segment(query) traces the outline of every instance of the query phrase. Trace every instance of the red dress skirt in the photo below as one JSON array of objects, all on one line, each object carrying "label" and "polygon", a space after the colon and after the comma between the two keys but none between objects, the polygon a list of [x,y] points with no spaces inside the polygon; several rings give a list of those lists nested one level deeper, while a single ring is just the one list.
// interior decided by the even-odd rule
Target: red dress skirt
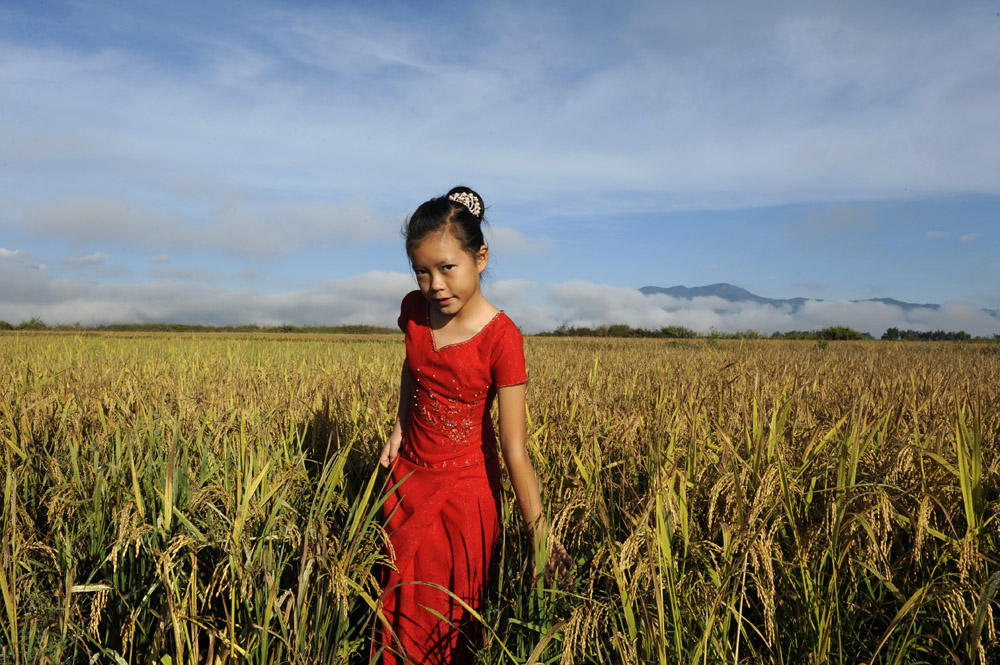
[{"label": "red dress skirt", "polygon": [[416,291],[404,297],[399,324],[406,334],[407,366],[413,387],[408,421],[404,425],[400,454],[392,469],[390,484],[397,487],[386,496],[384,511],[395,567],[384,576],[381,610],[386,622],[380,623],[375,648],[381,650],[382,663],[450,664],[472,662],[474,649],[482,633],[465,606],[480,610],[492,554],[499,534],[500,476],[496,437],[490,412],[497,388],[526,382],[522,338],[514,323],[501,311],[474,338],[438,349],[429,322],[428,302]]}]

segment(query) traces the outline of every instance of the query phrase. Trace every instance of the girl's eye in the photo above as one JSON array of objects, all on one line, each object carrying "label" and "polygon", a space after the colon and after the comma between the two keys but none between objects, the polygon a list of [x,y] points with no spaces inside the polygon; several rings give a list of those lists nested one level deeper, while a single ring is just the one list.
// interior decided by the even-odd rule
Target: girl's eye
[{"label": "girl's eye", "polygon": [[454,268],[456,266],[448,264],[442,267],[442,268],[444,271],[448,271]]}]

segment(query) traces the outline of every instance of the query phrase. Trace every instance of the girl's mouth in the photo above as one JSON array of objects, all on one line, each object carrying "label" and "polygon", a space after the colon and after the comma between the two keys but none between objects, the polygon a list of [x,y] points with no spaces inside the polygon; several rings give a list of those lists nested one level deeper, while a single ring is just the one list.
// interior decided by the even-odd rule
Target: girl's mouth
[{"label": "girl's mouth", "polygon": [[452,297],[448,297],[446,298],[438,299],[437,303],[438,301],[439,306],[447,306],[453,299]]}]

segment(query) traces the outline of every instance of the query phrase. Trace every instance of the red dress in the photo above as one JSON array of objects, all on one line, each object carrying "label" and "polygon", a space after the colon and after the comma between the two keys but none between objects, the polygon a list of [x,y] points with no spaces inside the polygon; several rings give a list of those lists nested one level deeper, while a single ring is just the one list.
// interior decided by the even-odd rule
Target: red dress
[{"label": "red dress", "polygon": [[417,290],[403,298],[399,325],[405,334],[406,362],[413,388],[408,420],[403,426],[402,444],[391,474],[391,485],[402,484],[387,496],[383,507],[397,570],[387,571],[381,608],[392,629],[379,626],[383,663],[415,663],[448,664],[472,662],[472,650],[481,631],[458,601],[427,582],[446,588],[478,612],[491,557],[499,532],[500,478],[496,436],[490,410],[498,388],[526,383],[522,337],[513,322],[501,311],[470,340],[438,348],[429,321],[429,304]]}]

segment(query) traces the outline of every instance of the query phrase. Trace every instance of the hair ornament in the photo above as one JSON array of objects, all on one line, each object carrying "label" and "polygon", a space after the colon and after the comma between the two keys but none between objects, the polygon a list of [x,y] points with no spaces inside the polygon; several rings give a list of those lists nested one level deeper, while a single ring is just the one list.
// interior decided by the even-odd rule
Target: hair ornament
[{"label": "hair ornament", "polygon": [[481,219],[482,210],[481,205],[477,196],[470,192],[457,192],[448,196],[449,200],[457,202],[465,206],[477,219]]}]

